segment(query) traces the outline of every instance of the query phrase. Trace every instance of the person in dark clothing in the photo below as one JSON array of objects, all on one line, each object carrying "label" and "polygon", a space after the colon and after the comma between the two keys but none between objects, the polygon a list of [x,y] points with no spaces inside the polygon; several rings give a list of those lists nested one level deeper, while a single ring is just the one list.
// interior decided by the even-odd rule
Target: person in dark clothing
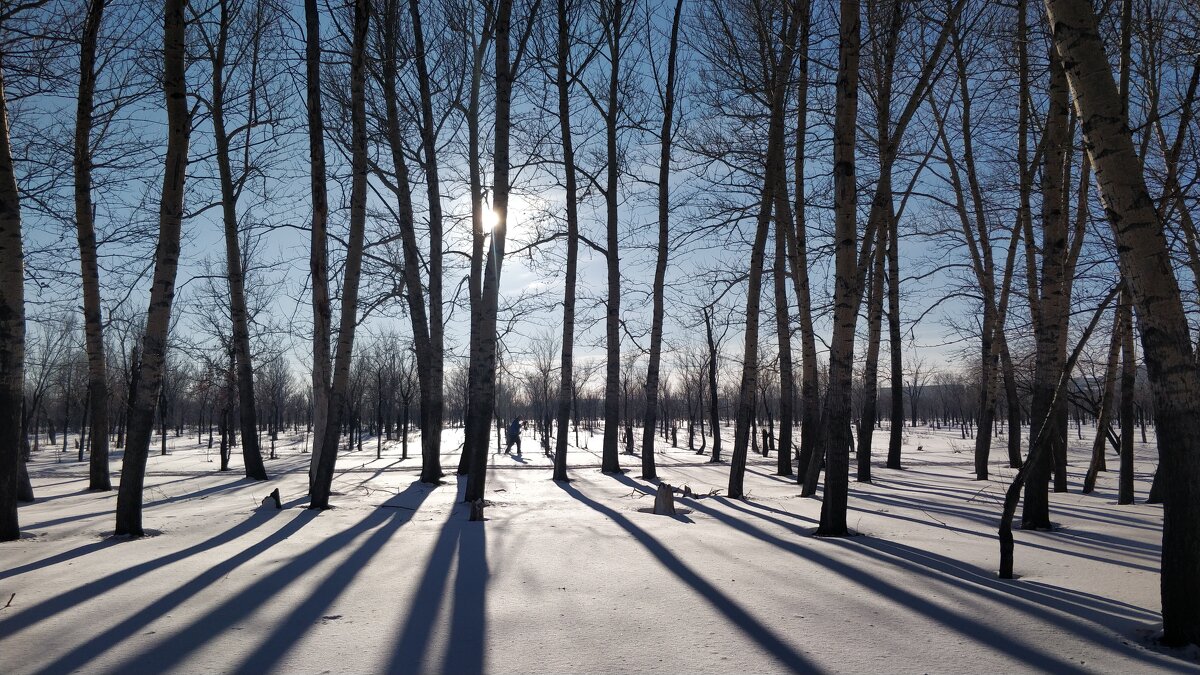
[{"label": "person in dark clothing", "polygon": [[513,445],[515,444],[517,448],[517,454],[521,456],[521,441],[520,437],[521,427],[521,419],[519,416],[514,418],[508,427],[507,432],[507,438],[506,453],[510,452]]}]

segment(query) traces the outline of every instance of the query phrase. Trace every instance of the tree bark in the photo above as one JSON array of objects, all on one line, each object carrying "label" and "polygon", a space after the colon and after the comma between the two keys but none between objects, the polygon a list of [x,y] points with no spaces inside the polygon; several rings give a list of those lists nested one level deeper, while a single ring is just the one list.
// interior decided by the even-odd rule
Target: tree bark
[{"label": "tree bark", "polygon": [[166,98],[168,136],[159,215],[159,234],[150,299],[137,374],[129,414],[128,429],[117,501],[115,531],[117,535],[142,536],[142,495],[145,470],[155,412],[162,381],[178,263],[191,121],[188,107],[185,74],[185,0],[166,0],[164,12],[163,87]]}]

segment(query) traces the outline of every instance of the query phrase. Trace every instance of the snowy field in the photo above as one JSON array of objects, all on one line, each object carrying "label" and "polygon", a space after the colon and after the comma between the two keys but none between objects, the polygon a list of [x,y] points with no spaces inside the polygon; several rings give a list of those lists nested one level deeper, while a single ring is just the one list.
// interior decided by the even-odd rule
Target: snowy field
[{"label": "snowy field", "polygon": [[[300,435],[280,444],[268,484],[241,480],[237,453],[230,473],[219,473],[216,454],[190,438],[170,438],[170,455],[150,454],[144,522],[154,535],[130,542],[111,539],[115,493],[87,493],[86,465],[45,449],[29,465],[38,501],[19,510],[25,539],[0,546],[0,637],[3,672],[373,673],[378,672],[1002,672],[1200,672],[1196,653],[1157,649],[1150,638],[1160,620],[1158,568],[1161,507],[1142,505],[1155,462],[1153,445],[1138,444],[1137,506],[1116,507],[1116,457],[1093,495],[1079,495],[1090,440],[1072,441],[1071,492],[1050,498],[1056,533],[1017,532],[1016,582],[996,579],[998,502],[1013,472],[1003,466],[1003,438],[997,439],[991,482],[972,482],[972,444],[955,431],[909,430],[904,471],[874,468],[874,485],[851,484],[850,526],[865,536],[831,540],[813,538],[820,501],[800,498],[795,483],[774,475],[775,458],[751,457],[745,500],[677,498],[678,517],[652,515],[654,485],[638,479],[640,459],[622,454],[628,475],[613,477],[599,473],[599,435],[569,453],[574,481],[565,486],[550,481],[549,461],[527,436],[523,458],[493,454],[486,523],[469,523],[455,475],[462,430],[445,431],[447,484],[435,488],[417,483],[419,445],[414,441],[404,462],[397,442],[385,446],[378,461],[374,439],[339,458],[333,511],[306,511],[306,455]],[[664,448],[659,440],[659,478],[703,495],[726,487],[728,467],[682,449]],[[258,507],[275,486],[283,493],[283,511]],[[876,432],[876,452],[886,445],[886,432]]]}]

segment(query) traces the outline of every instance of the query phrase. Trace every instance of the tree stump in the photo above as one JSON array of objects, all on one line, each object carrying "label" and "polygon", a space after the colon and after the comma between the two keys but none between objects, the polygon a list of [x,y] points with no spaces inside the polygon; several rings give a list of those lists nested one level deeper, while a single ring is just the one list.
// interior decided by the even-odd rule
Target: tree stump
[{"label": "tree stump", "polygon": [[653,513],[657,515],[667,515],[672,516],[676,515],[673,497],[673,488],[668,484],[664,483],[660,483],[656,495]]},{"label": "tree stump", "polygon": [[273,502],[275,509],[282,509],[280,493],[278,488],[275,488],[268,496],[263,498],[262,502],[262,506],[266,507]]}]

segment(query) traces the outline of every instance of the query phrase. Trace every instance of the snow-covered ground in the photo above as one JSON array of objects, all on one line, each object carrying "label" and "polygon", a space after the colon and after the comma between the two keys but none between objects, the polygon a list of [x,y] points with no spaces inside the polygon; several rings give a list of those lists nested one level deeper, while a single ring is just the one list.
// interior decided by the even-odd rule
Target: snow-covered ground
[{"label": "snow-covered ground", "polygon": [[[493,454],[486,523],[469,523],[455,475],[462,430],[445,431],[447,484],[436,488],[416,482],[420,459],[416,441],[402,462],[398,443],[386,444],[378,461],[374,441],[339,457],[333,511],[305,510],[307,453],[299,435],[280,445],[266,484],[241,479],[236,453],[233,472],[218,473],[215,454],[191,438],[170,438],[171,454],[150,456],[144,522],[154,535],[131,541],[110,539],[116,493],[87,493],[86,465],[45,450],[29,465],[38,501],[19,510],[26,539],[0,545],[0,624],[0,668],[5,672],[547,672],[992,672],[1046,670],[1062,672],[1200,672],[1195,653],[1148,648],[1158,617],[1161,507],[1142,505],[1155,462],[1153,445],[1138,444],[1138,506],[1116,506],[1116,458],[1092,495],[1078,494],[1090,441],[1073,441],[1071,493],[1051,495],[1056,532],[1017,532],[1016,582],[996,579],[998,502],[1013,472],[1003,466],[1003,437],[997,441],[990,483],[972,481],[972,443],[955,432],[920,428],[907,431],[904,471],[875,468],[873,485],[851,484],[850,525],[864,537],[814,539],[820,501],[800,498],[793,480],[774,476],[775,458],[751,457],[745,500],[677,498],[677,518],[650,514],[655,485],[639,479],[640,459],[623,454],[624,477],[599,473],[599,435],[569,453],[574,482],[563,486],[550,480],[549,461],[528,437],[523,458]],[[729,467],[682,449],[665,448],[659,439],[659,478],[702,494],[726,488]],[[278,486],[285,509],[260,509],[260,501]],[[876,432],[876,453],[886,445],[886,432]]]}]

